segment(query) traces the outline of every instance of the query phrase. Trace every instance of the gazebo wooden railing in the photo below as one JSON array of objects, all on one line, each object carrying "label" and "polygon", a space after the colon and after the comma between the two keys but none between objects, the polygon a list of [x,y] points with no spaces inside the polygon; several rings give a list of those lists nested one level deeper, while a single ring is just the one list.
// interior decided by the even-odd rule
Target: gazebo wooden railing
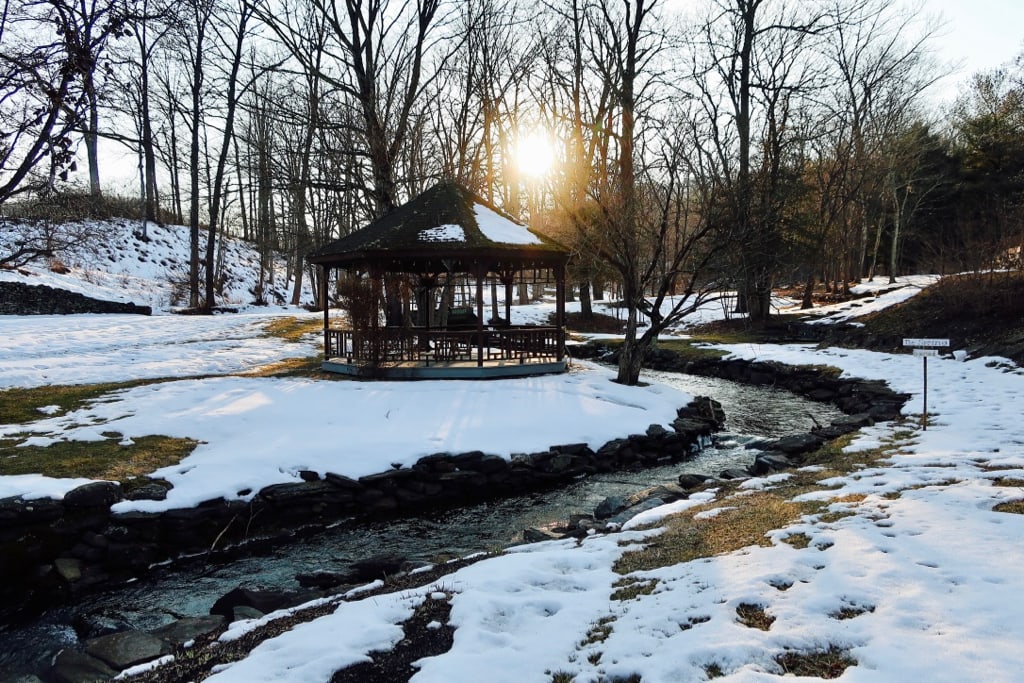
[{"label": "gazebo wooden railing", "polygon": [[479,367],[486,361],[510,361],[520,363],[561,361],[564,357],[563,334],[559,327],[513,326],[481,330],[463,330],[457,331],[421,328],[396,328],[382,327],[375,330],[358,331],[343,329],[327,329],[325,335],[325,358],[330,359],[342,359],[349,363],[397,364],[409,362],[427,365],[434,363],[475,362]]}]

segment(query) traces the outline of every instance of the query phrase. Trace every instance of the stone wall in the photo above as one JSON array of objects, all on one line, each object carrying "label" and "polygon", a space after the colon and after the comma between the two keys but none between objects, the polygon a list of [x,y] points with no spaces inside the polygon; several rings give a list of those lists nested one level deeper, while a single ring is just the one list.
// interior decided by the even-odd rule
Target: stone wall
[{"label": "stone wall", "polygon": [[715,402],[704,397],[683,408],[669,428],[653,424],[646,432],[610,441],[595,451],[584,444],[556,445],[543,452],[514,455],[511,459],[477,451],[457,454],[441,453],[422,458],[410,468],[394,469],[355,480],[335,473],[300,472],[302,481],[268,486],[247,500],[209,500],[194,508],[174,509],[161,513],[111,513],[110,507],[125,497],[118,483],[93,482],[70,491],[63,500],[7,498],[0,501],[0,622],[20,611],[31,611],[68,600],[86,590],[113,585],[146,573],[153,564],[193,554],[217,561],[320,528],[345,517],[406,514],[432,507],[448,507],[564,484],[587,474],[670,463],[692,458],[725,417]]},{"label": "stone wall", "polygon": [[123,303],[99,300],[76,293],[41,285],[30,285],[18,282],[0,282],[0,315],[42,315],[92,313],[120,313],[150,315],[152,309],[148,306],[139,306],[132,303]]},{"label": "stone wall", "polygon": [[[896,420],[901,414],[902,407],[909,399],[911,395],[893,391],[884,381],[832,377],[817,368],[808,366],[791,366],[771,361],[752,361],[743,359],[687,358],[666,349],[652,348],[644,358],[644,367],[653,369],[726,379],[746,384],[779,387],[815,401],[831,403],[848,415],[866,414],[876,421]],[[618,362],[615,348],[592,342],[571,348],[573,357],[597,359],[611,363]]]}]

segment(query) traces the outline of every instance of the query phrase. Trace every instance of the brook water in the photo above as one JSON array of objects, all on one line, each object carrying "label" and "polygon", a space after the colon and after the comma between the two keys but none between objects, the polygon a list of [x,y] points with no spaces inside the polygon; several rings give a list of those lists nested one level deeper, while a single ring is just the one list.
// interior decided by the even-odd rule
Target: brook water
[{"label": "brook water", "polygon": [[283,546],[270,553],[221,565],[161,571],[116,590],[86,596],[74,605],[53,609],[30,624],[0,628],[0,675],[43,671],[60,648],[77,646],[78,638],[73,623],[83,615],[96,615],[143,630],[158,627],[178,617],[206,615],[215,600],[235,587],[297,590],[296,574],[323,571],[343,571],[354,561],[384,554],[394,554],[425,562],[503,547],[519,541],[525,528],[553,526],[575,513],[589,513],[609,495],[626,495],[656,484],[674,482],[682,472],[713,474],[730,467],[746,468],[757,454],[745,446],[754,440],[810,431],[815,419],[824,425],[841,414],[831,406],[815,403],[785,391],[739,384],[725,380],[654,371],[645,373],[644,380],[667,383],[693,395],[708,395],[722,403],[727,419],[725,430],[717,435],[714,443],[691,461],[638,471],[594,475],[567,487],[410,518],[378,522],[342,523],[324,532]]}]

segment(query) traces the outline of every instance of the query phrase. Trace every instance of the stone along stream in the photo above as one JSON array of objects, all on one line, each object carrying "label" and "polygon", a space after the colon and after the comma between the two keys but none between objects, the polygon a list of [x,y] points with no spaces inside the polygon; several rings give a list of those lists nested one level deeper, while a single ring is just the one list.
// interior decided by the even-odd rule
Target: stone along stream
[{"label": "stone along stream", "polygon": [[831,406],[807,400],[789,392],[728,381],[669,372],[648,371],[642,379],[669,384],[691,394],[710,396],[721,402],[727,417],[724,430],[692,460],[648,469],[597,474],[564,487],[417,516],[379,521],[344,521],[327,530],[283,545],[270,552],[224,564],[165,569],[116,589],[85,596],[74,604],[52,609],[33,622],[0,629],[0,674],[37,673],[45,670],[58,649],[78,646],[81,635],[92,638],[102,627],[153,629],[180,617],[205,615],[218,598],[237,586],[277,590],[297,590],[296,573],[341,572],[357,561],[380,555],[399,555],[413,562],[428,562],[501,548],[521,541],[523,529],[549,527],[566,521],[574,513],[590,514],[607,496],[625,496],[657,484],[674,483],[682,472],[714,474],[728,468],[747,468],[758,452],[745,447],[755,440],[808,432],[816,420],[824,425],[843,414]]}]

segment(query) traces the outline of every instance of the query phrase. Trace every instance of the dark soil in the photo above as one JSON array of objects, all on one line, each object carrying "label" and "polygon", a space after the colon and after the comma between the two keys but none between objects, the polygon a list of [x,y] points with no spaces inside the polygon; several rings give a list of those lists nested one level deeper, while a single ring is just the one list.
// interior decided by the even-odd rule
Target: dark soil
[{"label": "dark soil", "polygon": [[[407,681],[415,671],[410,664],[421,658],[445,652],[451,647],[454,629],[447,624],[450,605],[447,601],[428,598],[410,619],[402,624],[406,636],[392,651],[371,653],[374,662],[350,667],[337,673],[333,681],[344,682],[392,682]],[[216,642],[217,633],[209,641],[175,653],[175,659],[167,664],[130,678],[131,683],[178,683],[186,681],[201,681],[210,675],[213,667],[242,659],[262,642],[286,632],[297,625],[334,612],[343,598],[300,611],[287,618],[276,619],[236,640],[223,643]],[[452,561],[428,570],[389,577],[380,588],[359,593],[351,599],[360,599],[430,585],[442,577],[488,556],[477,555],[470,558]],[[437,629],[426,628],[431,621],[438,621],[443,625]]]},{"label": "dark soil", "polygon": [[[401,624],[405,637],[389,651],[370,652],[371,661],[357,664],[337,672],[332,676],[331,683],[403,683],[409,680],[418,670],[411,664],[417,660],[446,653],[453,645],[455,629],[447,623],[451,606],[447,599],[437,599],[428,596],[411,618]],[[439,623],[440,627],[430,628],[431,621]]]}]

